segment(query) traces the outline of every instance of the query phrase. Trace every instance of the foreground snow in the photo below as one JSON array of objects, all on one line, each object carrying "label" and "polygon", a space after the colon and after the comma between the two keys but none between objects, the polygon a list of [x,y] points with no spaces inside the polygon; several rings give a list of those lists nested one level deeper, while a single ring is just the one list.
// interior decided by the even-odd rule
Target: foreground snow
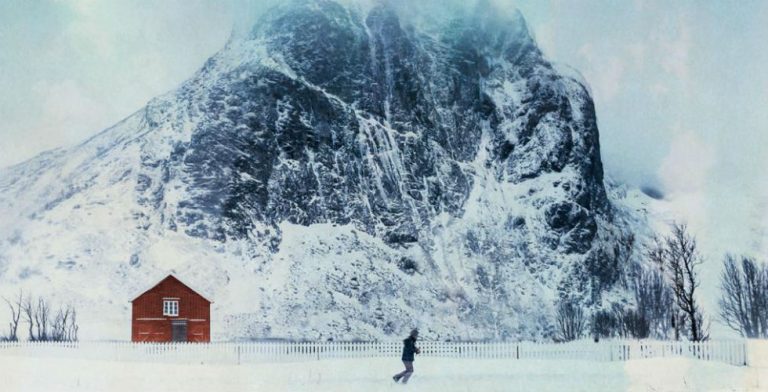
[{"label": "foreground snow", "polygon": [[3,391],[250,391],[386,391],[407,389],[422,391],[647,391],[699,391],[704,390],[755,391],[768,389],[768,373],[765,369],[732,366],[718,363],[678,358],[651,359],[622,362],[604,362],[553,360],[482,360],[427,358],[415,362],[415,373],[408,386],[394,384],[390,377],[402,367],[398,359],[352,359],[286,363],[266,363],[234,366],[161,364],[0,356],[0,367],[4,370]]}]

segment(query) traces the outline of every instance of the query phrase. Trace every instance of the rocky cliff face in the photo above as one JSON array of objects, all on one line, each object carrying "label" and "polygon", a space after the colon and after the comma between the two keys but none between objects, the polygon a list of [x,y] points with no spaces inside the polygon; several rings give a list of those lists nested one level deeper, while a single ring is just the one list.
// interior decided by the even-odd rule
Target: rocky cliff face
[{"label": "rocky cliff face", "polygon": [[[224,337],[375,338],[398,333],[416,324],[433,337],[548,337],[552,304],[560,296],[574,296],[588,303],[599,303],[614,286],[621,266],[605,265],[601,252],[619,231],[605,191],[594,105],[582,81],[557,72],[537,48],[520,13],[507,16],[487,6],[439,23],[416,25],[384,5],[366,9],[320,0],[289,3],[266,12],[246,37],[235,38],[177,90],[156,99],[128,119],[75,148],[51,152],[0,173],[0,214],[15,223],[4,227],[5,243],[0,246],[0,279],[17,286],[34,281],[75,282],[90,274],[108,277],[106,281],[126,294],[169,268],[197,283],[215,299]],[[71,295],[106,312],[120,313],[96,294]],[[41,246],[47,236],[59,239]]]}]

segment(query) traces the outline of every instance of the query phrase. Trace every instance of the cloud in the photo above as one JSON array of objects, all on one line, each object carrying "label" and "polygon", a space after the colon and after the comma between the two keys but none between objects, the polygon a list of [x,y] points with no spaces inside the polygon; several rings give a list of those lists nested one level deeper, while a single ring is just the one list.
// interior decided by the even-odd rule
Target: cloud
[{"label": "cloud", "polygon": [[532,30],[537,44],[547,57],[552,58],[556,58],[558,54],[556,48],[556,27],[551,23],[547,22],[536,26],[528,26]]},{"label": "cloud", "polygon": [[715,149],[700,138],[694,131],[681,129],[678,124],[672,128],[674,135],[668,153],[661,162],[658,175],[667,194],[677,219],[689,223],[695,228],[706,227],[709,220],[708,210],[710,201],[707,188],[716,160]]},{"label": "cloud", "polygon": [[72,11],[72,17],[65,29],[63,36],[70,44],[75,43],[82,46],[85,51],[94,51],[101,56],[109,56],[114,54],[114,36],[113,31],[115,27],[107,24],[104,17],[99,14],[99,5],[97,1],[93,0],[83,0],[79,1],[68,1],[63,3]]},{"label": "cloud", "polygon": [[586,79],[590,82],[597,99],[604,103],[612,101],[621,91],[626,68],[625,61],[620,57],[614,55],[604,56],[604,53],[597,53],[593,45],[588,43],[580,47],[578,54],[590,65],[584,72]]},{"label": "cloud", "polygon": [[635,67],[639,69],[643,69],[648,55],[647,45],[643,42],[637,42],[626,45],[627,52]]},{"label": "cloud", "polygon": [[682,130],[678,125],[673,127],[673,131],[676,135],[671,142],[668,154],[662,161],[660,166],[659,175],[666,190],[673,192],[689,192],[701,190],[706,186],[713,167],[715,163],[715,151],[713,147],[702,140],[698,134],[690,130]]},{"label": "cloud", "polygon": [[690,79],[690,52],[692,47],[691,28],[687,19],[683,16],[678,16],[671,26],[671,32],[665,32],[657,35],[654,40],[659,44],[660,52],[660,61],[662,68],[673,76],[680,79],[681,81],[686,82]]},{"label": "cloud", "polygon": [[[753,239],[752,250],[766,262],[768,262],[768,180],[762,179],[756,179],[756,184],[757,188],[756,193],[756,200],[754,210],[750,211],[751,215],[754,220],[752,231]],[[763,156],[764,163],[762,167],[767,167],[768,163],[768,156]]]},{"label": "cloud", "polygon": [[94,97],[79,83],[73,80],[68,79],[54,82],[43,81],[36,83],[31,90],[38,98],[40,105],[40,113],[39,120],[30,127],[38,134],[47,136],[39,141],[43,148],[52,148],[69,144],[74,140],[80,139],[85,129],[92,133],[109,125],[112,120],[108,106]]},{"label": "cloud", "polygon": [[158,2],[138,3],[134,1],[58,0],[47,2],[20,2],[12,6],[0,3],[0,69],[0,87],[4,93],[0,98],[0,137],[0,167],[14,164],[30,158],[46,149],[72,145],[115,123],[140,108],[151,98],[172,89],[199,69],[208,57],[223,47],[229,37],[238,6],[247,0],[216,2],[205,0],[169,0]]},{"label": "cloud", "polygon": [[652,97],[657,98],[657,99],[661,97],[670,94],[671,90],[665,83],[661,82],[651,83],[648,89]]}]

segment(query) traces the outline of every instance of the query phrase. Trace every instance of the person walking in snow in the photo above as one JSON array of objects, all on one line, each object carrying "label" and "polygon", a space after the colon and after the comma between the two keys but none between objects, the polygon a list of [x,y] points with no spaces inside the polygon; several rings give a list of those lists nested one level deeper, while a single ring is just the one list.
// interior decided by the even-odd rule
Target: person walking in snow
[{"label": "person walking in snow", "polygon": [[413,329],[410,333],[409,337],[403,341],[404,345],[402,357],[402,360],[405,366],[405,370],[393,376],[393,379],[397,384],[401,379],[403,384],[406,384],[414,371],[413,366],[414,358],[415,354],[420,354],[420,349],[414,345],[418,336],[418,329]]}]

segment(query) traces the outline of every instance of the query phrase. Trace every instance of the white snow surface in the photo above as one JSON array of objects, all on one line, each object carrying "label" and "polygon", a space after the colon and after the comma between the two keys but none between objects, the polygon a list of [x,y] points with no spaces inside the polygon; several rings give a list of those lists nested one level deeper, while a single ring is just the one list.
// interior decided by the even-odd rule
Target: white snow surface
[{"label": "white snow surface", "polygon": [[402,364],[395,358],[329,360],[291,363],[267,363],[223,366],[140,363],[0,356],[0,367],[4,371],[3,390],[11,392],[66,391],[165,391],[269,391],[273,392],[288,391],[388,391],[417,390],[423,392],[486,391],[759,391],[768,389],[768,371],[764,368],[742,367],[680,358],[650,359],[603,363],[567,360],[497,360],[430,358],[415,361],[415,372],[408,385],[395,384],[390,376],[402,370]]}]

